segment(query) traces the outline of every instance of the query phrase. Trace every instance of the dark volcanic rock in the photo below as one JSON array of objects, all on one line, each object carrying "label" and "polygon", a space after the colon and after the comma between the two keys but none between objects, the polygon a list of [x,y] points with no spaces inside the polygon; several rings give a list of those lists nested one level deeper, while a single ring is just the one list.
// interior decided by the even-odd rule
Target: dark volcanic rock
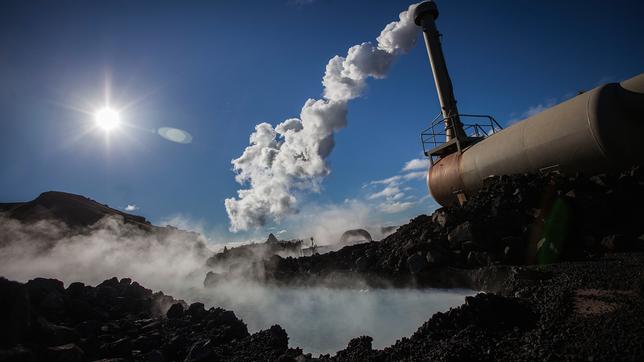
[{"label": "dark volcanic rock", "polygon": [[[381,241],[348,246],[334,252],[297,258],[285,258],[275,261],[247,264],[247,269],[237,268],[235,275],[265,282],[295,284],[326,283],[337,284],[357,276],[375,286],[388,284],[414,286],[465,287],[478,288],[470,279],[468,270],[495,265],[527,265],[579,260],[591,260],[606,253],[644,251],[644,223],[640,222],[644,214],[644,174],[637,166],[620,173],[594,176],[589,178],[582,175],[566,176],[554,173],[542,175],[518,175],[486,178],[480,191],[470,197],[462,206],[456,205],[438,209],[430,216],[420,215]],[[225,273],[206,278],[206,284],[213,285],[212,279],[227,279]]]},{"label": "dark volcanic rock", "polygon": [[474,297],[468,297],[465,304],[461,307],[452,309],[446,313],[437,313],[423,325],[418,330],[411,338],[404,338],[392,346],[381,351],[372,350],[371,337],[361,337],[352,340],[346,349],[339,352],[333,359],[339,361],[404,360],[471,360],[490,359],[487,351],[490,347],[490,341],[511,334],[534,327],[537,317],[528,305],[524,302],[515,298],[507,298],[491,294],[479,294]]},{"label": "dark volcanic rock", "polygon": [[348,344],[347,348],[338,352],[335,357],[336,360],[341,361],[369,361],[375,358],[374,353],[372,346],[373,339],[369,336],[362,336],[357,338],[352,339]]},{"label": "dark volcanic rock", "polygon": [[35,361],[36,359],[34,353],[30,350],[20,345],[19,345],[6,349],[0,349],[0,361],[5,361],[28,362]]},{"label": "dark volcanic rock", "polygon": [[207,313],[204,307],[203,303],[196,302],[196,303],[191,304],[188,308],[186,312],[189,315],[194,319],[201,319]]},{"label": "dark volcanic rock", "polygon": [[27,202],[4,204],[0,203],[0,210],[6,212],[9,217],[26,222],[33,222],[46,219],[59,220],[71,227],[88,226],[107,216],[117,216],[123,218],[124,222],[135,224],[146,228],[151,225],[144,217],[130,214],[114,209],[83,196],[69,193],[53,191],[49,191],[41,194],[34,200]]},{"label": "dark volcanic rock", "polygon": [[78,332],[73,328],[61,325],[57,325],[50,323],[42,317],[37,319],[36,328],[36,332],[38,335],[40,340],[44,342],[46,345],[53,346],[77,342],[80,337]]},{"label": "dark volcanic rock", "polygon": [[170,308],[166,314],[169,319],[177,319],[181,318],[184,314],[184,309],[182,304],[180,303],[174,303]]},{"label": "dark volcanic rock", "polygon": [[3,347],[15,345],[20,341],[28,330],[31,324],[31,314],[29,294],[27,288],[22,284],[0,277],[0,322],[0,346]]},{"label": "dark volcanic rock", "polygon": [[457,226],[451,231],[447,234],[447,238],[450,249],[460,249],[464,242],[473,240],[472,224],[468,221],[466,221],[461,224]]},{"label": "dark volcanic rock", "polygon": [[288,349],[288,337],[286,331],[276,324],[268,329],[238,340],[223,349],[219,349],[213,359],[214,360],[243,361],[295,361],[295,358],[302,355],[301,349]]},{"label": "dark volcanic rock", "polygon": [[[430,216],[420,215],[381,241],[347,246],[335,252],[298,258],[274,255],[296,244],[271,243],[256,247],[230,249],[210,259],[210,263],[230,262],[221,274],[209,273],[204,285],[216,285],[230,273],[272,283],[323,282],[345,286],[357,276],[373,285],[464,286],[492,292],[469,297],[462,306],[434,315],[413,334],[382,350],[373,350],[371,336],[356,337],[337,355],[314,358],[288,346],[288,335],[279,325],[250,335],[245,324],[232,312],[217,308],[206,310],[202,303],[186,304],[160,292],[155,293],[130,280],[112,278],[95,287],[72,282],[66,290],[59,280],[37,278],[23,285],[0,278],[0,360],[71,360],[238,361],[302,361],[311,360],[364,361],[433,360],[439,361],[494,360],[644,360],[644,255],[637,252],[644,250],[644,175],[638,167],[619,174],[593,176],[523,175],[486,178],[482,189],[463,205],[441,208]],[[252,262],[240,265],[250,254]]]},{"label": "dark volcanic rock", "polygon": [[[217,360],[278,360],[282,355],[291,359],[301,354],[302,351],[289,349],[287,333],[278,326],[250,335],[244,323],[232,312],[217,308],[205,309],[203,303],[193,303],[186,309],[186,304],[162,293],[155,293],[128,279],[109,279],[95,287],[86,286],[81,283],[72,283],[66,290],[59,280],[37,278],[23,285],[0,277],[0,329],[2,338],[0,348],[0,361],[33,361],[37,360],[56,361],[117,360],[180,361]],[[160,311],[167,311],[168,319],[164,318]]]},{"label": "dark volcanic rock", "polygon": [[545,266],[514,267],[497,294],[483,293],[467,298],[465,304],[444,313],[436,313],[409,338],[402,338],[393,345],[382,350],[372,350],[370,337],[354,338],[345,349],[333,356],[321,356],[321,361],[521,361],[566,360],[570,361],[609,360],[641,361],[644,357],[644,345],[640,342],[644,332],[644,297],[637,292],[644,268],[644,253],[631,254],[614,254],[609,258],[592,261],[553,264]]},{"label": "dark volcanic rock", "polygon": [[426,258],[419,254],[415,254],[407,258],[407,262],[409,270],[412,274],[417,274],[424,270],[429,264]]}]

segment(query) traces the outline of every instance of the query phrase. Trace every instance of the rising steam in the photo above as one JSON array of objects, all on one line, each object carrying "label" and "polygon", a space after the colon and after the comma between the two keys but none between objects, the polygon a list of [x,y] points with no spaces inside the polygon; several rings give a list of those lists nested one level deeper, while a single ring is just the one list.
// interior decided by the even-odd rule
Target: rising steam
[{"label": "rising steam", "polygon": [[347,102],[361,95],[369,78],[383,79],[395,57],[410,50],[416,42],[417,27],[412,20],[415,3],[398,15],[401,20],[387,24],[378,37],[376,47],[368,42],[353,46],[348,51],[346,57],[336,56],[329,60],[322,82],[324,86],[323,99],[308,99],[302,109],[299,118],[288,119],[274,127],[267,123],[259,123],[250,137],[250,144],[239,158],[232,160],[237,182],[251,187],[238,190],[238,198],[229,198],[224,201],[230,221],[230,230],[234,232],[264,225],[269,218],[280,222],[283,217],[296,212],[297,200],[294,193],[299,190],[319,191],[321,180],[330,172],[325,161],[334,146],[334,133],[347,126]]},{"label": "rising steam", "polygon": [[55,220],[42,220],[35,223],[23,223],[0,214],[0,276],[23,282],[36,277],[46,277],[55,278],[68,282],[80,281],[95,285],[112,276],[129,277],[154,290],[162,290],[177,296],[189,296],[192,289],[201,288],[203,279],[206,272],[205,260],[212,255],[201,235],[170,228],[159,228],[157,232],[149,232],[118,217],[106,217],[81,232]]},{"label": "rising steam", "polygon": [[[200,235],[169,228],[148,232],[117,217],[107,217],[80,232],[54,220],[42,220],[35,223],[23,223],[0,214],[0,276],[23,282],[36,277],[58,278],[68,284],[79,281],[95,285],[110,277],[128,277],[155,291],[161,290],[187,302],[200,301],[209,306],[224,307],[232,310],[247,323],[251,331],[265,329],[276,323],[284,326],[289,334],[291,346],[303,347],[305,352],[322,353],[333,353],[344,347],[351,338],[365,334],[373,336],[375,347],[383,347],[393,343],[402,336],[411,334],[421,322],[436,312],[462,303],[464,295],[472,295],[472,291],[454,290],[446,291],[432,290],[392,289],[366,290],[363,281],[358,277],[347,280],[347,287],[363,286],[359,288],[326,288],[315,284],[307,288],[284,287],[280,288],[249,281],[242,275],[230,275],[214,288],[203,288],[204,274],[213,268],[206,267],[206,259],[212,255]],[[327,211],[324,217],[340,216],[335,212]],[[244,260],[249,267],[255,259]]]}]

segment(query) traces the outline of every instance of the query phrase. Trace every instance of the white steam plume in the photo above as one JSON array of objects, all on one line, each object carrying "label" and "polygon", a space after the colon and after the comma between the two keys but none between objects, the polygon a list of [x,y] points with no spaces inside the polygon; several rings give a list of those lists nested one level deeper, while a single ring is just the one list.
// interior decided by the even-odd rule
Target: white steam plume
[{"label": "white steam plume", "polygon": [[334,146],[334,133],[347,126],[347,102],[361,95],[369,78],[383,79],[395,57],[410,50],[416,42],[417,28],[413,21],[414,4],[399,15],[399,21],[388,24],[378,36],[376,47],[370,43],[364,43],[351,47],[345,57],[335,56],[328,62],[322,82],[324,86],[323,99],[308,99],[302,109],[299,118],[288,119],[274,127],[267,123],[258,124],[250,137],[250,144],[239,158],[232,160],[233,169],[237,172],[236,181],[242,185],[249,184],[250,188],[238,190],[238,197],[225,199],[225,205],[230,221],[230,230],[234,232],[260,226],[270,219],[280,221],[284,216],[296,212],[297,200],[293,193],[298,190],[319,191],[320,181],[330,172],[324,159],[331,153]]}]

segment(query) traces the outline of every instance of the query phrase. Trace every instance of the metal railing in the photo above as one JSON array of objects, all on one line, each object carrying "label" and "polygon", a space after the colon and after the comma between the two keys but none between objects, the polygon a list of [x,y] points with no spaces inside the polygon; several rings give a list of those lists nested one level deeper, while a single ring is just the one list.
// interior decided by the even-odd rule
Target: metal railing
[{"label": "metal railing", "polygon": [[[444,143],[448,132],[445,128],[445,121],[450,119],[449,124],[451,128],[451,134],[455,136],[456,132],[454,125],[453,118],[460,118],[462,126],[466,136],[471,140],[482,139],[503,129],[496,119],[488,115],[462,114],[451,116],[446,118],[442,117],[442,114],[438,114],[433,120],[429,127],[421,132],[421,141],[424,154]],[[488,122],[464,122],[463,120],[469,118],[486,119]],[[461,151],[460,139],[455,139],[456,146],[459,152]]]}]

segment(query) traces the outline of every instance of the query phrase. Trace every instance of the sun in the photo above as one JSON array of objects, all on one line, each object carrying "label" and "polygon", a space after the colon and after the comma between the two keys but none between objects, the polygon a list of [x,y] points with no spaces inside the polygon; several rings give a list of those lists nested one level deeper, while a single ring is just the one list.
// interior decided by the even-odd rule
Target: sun
[{"label": "sun", "polygon": [[107,132],[117,129],[121,122],[120,120],[120,116],[119,112],[108,107],[96,111],[95,116],[96,125],[101,128]]}]

